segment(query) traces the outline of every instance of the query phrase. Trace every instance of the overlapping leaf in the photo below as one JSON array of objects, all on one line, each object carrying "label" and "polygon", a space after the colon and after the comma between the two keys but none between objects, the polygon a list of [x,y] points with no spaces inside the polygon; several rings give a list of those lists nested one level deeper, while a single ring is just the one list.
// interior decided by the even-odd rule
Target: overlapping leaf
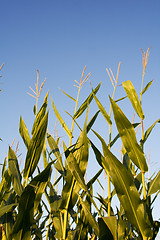
[{"label": "overlapping leaf", "polygon": [[96,136],[101,140],[104,156],[104,158],[102,158],[102,164],[105,169],[109,172],[112,179],[112,182],[116,190],[117,194],[117,195],[121,203],[130,222],[138,229],[139,229],[143,237],[150,237],[152,236],[152,232],[151,227],[145,220],[144,210],[144,206],[136,187],[134,183],[134,180],[132,175],[131,174],[109,150],[105,142],[101,136],[97,133],[95,132]]},{"label": "overlapping leaf", "polygon": [[39,125],[36,129],[36,130],[33,135],[32,139],[30,141],[28,148],[25,164],[24,173],[24,178],[28,177],[28,176],[30,177],[33,173],[36,168],[40,158],[43,147],[44,144],[47,127],[48,119],[48,112],[47,112],[41,121]]},{"label": "overlapping leaf", "polygon": [[119,134],[122,140],[124,146],[130,158],[137,167],[141,169],[141,171],[145,172],[148,171],[148,168],[144,154],[137,142],[135,131],[133,126],[128,119],[124,114],[117,104],[110,98],[111,103],[114,115],[114,117]]}]

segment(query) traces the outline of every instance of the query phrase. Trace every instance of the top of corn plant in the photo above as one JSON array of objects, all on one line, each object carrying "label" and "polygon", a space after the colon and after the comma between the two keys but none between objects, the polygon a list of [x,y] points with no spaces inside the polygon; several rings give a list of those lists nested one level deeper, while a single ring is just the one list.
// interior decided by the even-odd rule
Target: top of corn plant
[{"label": "top of corn plant", "polygon": [[[101,82],[94,90],[91,84],[91,92],[84,102],[79,106],[80,99],[79,94],[81,88],[90,76],[90,73],[85,77],[83,72],[80,82],[76,81],[78,89],[77,99],[64,92],[71,100],[75,102],[75,107],[71,121],[71,131],[58,111],[52,99],[51,100],[52,106],[56,117],[69,137],[69,145],[63,141],[63,150],[60,149],[59,139],[54,137],[47,133],[48,113],[48,92],[46,95],[43,103],[38,112],[38,101],[43,84],[38,90],[39,82],[39,72],[37,72],[37,77],[36,92],[31,87],[36,99],[36,104],[34,108],[35,118],[32,130],[30,134],[22,117],[20,117],[19,131],[27,150],[24,167],[21,173],[19,169],[19,163],[13,147],[9,147],[8,156],[4,161],[2,172],[2,180],[0,184],[0,220],[3,239],[60,239],[73,240],[100,239],[118,240],[125,239],[142,239],[144,240],[155,239],[159,229],[160,222],[154,220],[152,213],[153,204],[160,190],[160,172],[152,179],[146,180],[145,173],[149,170],[144,152],[144,145],[153,129],[160,120],[158,118],[148,129],[144,130],[143,122],[146,121],[147,114],[143,112],[142,103],[142,95],[148,90],[152,83],[151,80],[143,89],[143,84],[146,66],[149,54],[149,48],[146,54],[142,51],[143,64],[142,83],[142,88],[139,95],[130,80],[124,81],[122,85],[127,96],[141,122],[132,124],[125,114],[118,105],[118,102],[127,97],[123,97],[114,102],[115,91],[117,87],[120,66],[119,62],[116,79],[110,68],[107,72],[113,86],[113,95],[108,100],[110,103],[110,107],[107,112],[102,103],[103,99],[100,101],[95,94],[100,90]],[[97,133],[94,124],[100,114],[103,115],[105,122],[109,128],[109,141],[105,141],[104,138]],[[106,171],[108,186],[108,195],[105,190],[102,197],[100,194],[94,195],[93,189],[97,180],[102,188],[103,185],[99,178],[103,170]],[[94,176],[87,182],[85,177],[87,173],[87,165],[90,160],[99,162],[100,168]],[[114,144],[120,137],[123,144],[123,161],[121,162],[111,151]],[[92,101],[96,102],[98,109],[90,120],[88,121],[89,105]],[[91,129],[99,140],[102,146],[102,152],[98,149],[98,144],[88,137],[88,133]],[[115,194],[118,197],[120,205],[115,212],[112,207],[114,203],[112,199]],[[112,139],[112,122],[115,121],[118,133],[116,137]],[[76,126],[81,130],[78,139],[73,138],[74,133],[72,127]],[[141,127],[142,139],[138,142],[135,129],[137,126]],[[80,126],[77,124],[76,119],[85,113],[85,122]],[[44,170],[38,167],[39,162],[41,155],[44,162]],[[90,146],[93,151],[95,158],[89,159],[89,150]],[[62,188],[57,191],[57,184],[61,184]],[[111,108],[113,112],[114,119],[111,119]],[[95,196],[99,203],[95,202]]]}]

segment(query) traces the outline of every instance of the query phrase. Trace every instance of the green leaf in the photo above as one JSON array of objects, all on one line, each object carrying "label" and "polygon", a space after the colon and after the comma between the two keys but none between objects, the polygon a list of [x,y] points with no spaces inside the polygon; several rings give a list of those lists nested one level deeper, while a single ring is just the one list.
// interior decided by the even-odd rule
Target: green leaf
[{"label": "green leaf", "polygon": [[126,96],[121,98],[120,98],[114,101],[116,102],[116,103],[120,101],[125,99],[126,98],[128,97]]},{"label": "green leaf", "polygon": [[154,179],[149,183],[149,187],[148,196],[155,193],[160,190],[160,171],[159,171]]},{"label": "green leaf", "polygon": [[39,125],[36,129],[36,130],[33,135],[32,139],[31,139],[29,144],[26,158],[25,163],[24,174],[24,178],[27,178],[31,176],[35,170],[39,161],[43,147],[44,144],[47,127],[48,119],[48,112],[47,112],[41,121]]},{"label": "green leaf", "polygon": [[23,140],[25,145],[26,145],[27,148],[27,150],[30,142],[30,138],[28,130],[24,122],[22,117],[20,117],[19,130],[19,132]]},{"label": "green leaf", "polygon": [[80,203],[82,206],[82,208],[84,212],[85,216],[89,223],[90,223],[91,227],[93,227],[94,230],[96,235],[99,236],[99,228],[98,224],[95,220],[95,219],[91,213],[90,208],[90,206],[87,200],[85,201],[84,202],[80,196],[78,196]]},{"label": "green leaf", "polygon": [[[75,119],[79,117],[80,117],[87,107],[88,103],[89,105],[93,99],[93,93],[91,93],[88,97],[83,103],[74,115],[73,118]],[[99,84],[93,91],[95,95],[98,91],[100,87],[101,83],[99,83]]]},{"label": "green leaf", "polygon": [[24,190],[20,198],[18,210],[18,214],[14,225],[12,230],[12,234],[16,234],[17,233],[22,229],[23,229],[23,235],[30,230],[31,225],[32,227],[33,221],[34,205],[35,195],[35,191],[33,186],[28,185]]},{"label": "green leaf", "polygon": [[109,216],[111,217],[107,217],[99,218],[98,221],[100,230],[100,234],[99,239],[101,240],[105,239],[110,240],[117,240],[117,220],[116,216]]},{"label": "green leaf", "polygon": [[85,184],[85,183],[82,172],[79,167],[79,165],[78,165],[76,160],[73,155],[72,152],[67,149],[65,153],[66,153],[68,166],[70,171],[75,179],[78,183],[81,188],[85,191],[87,191],[88,190],[86,185]]},{"label": "green leaf", "polygon": [[33,135],[39,125],[41,121],[45,115],[47,107],[48,101],[48,96],[49,92],[47,92],[47,93],[44,100],[43,104],[40,109],[37,115],[36,116],[33,126],[32,131],[32,135]]},{"label": "green leaf", "polygon": [[144,135],[144,139],[140,141],[143,143],[143,145],[149,136],[152,130],[156,124],[156,123],[160,123],[160,119],[158,119],[158,120],[154,122],[151,126],[151,127],[148,128]]},{"label": "green leaf", "polygon": [[8,161],[9,169],[11,173],[12,178],[12,182],[14,190],[17,194],[19,197],[22,193],[23,189],[21,183],[21,178],[22,178],[20,173],[19,168],[18,162],[15,154],[13,150],[9,147],[8,157]]},{"label": "green leaf", "polygon": [[109,171],[112,181],[117,193],[117,195],[125,211],[127,217],[130,222],[138,229],[139,229],[143,237],[151,237],[152,233],[151,226],[145,221],[144,206],[136,187],[134,183],[134,180],[132,175],[123,165],[109,150],[105,142],[101,136],[98,133],[94,132],[95,134],[99,139],[101,141],[104,155],[104,157],[102,160],[102,164],[105,170]]},{"label": "green leaf", "polygon": [[104,107],[103,106],[95,95],[92,87],[92,93],[95,100],[99,109],[104,117],[110,126],[112,123],[112,122]]},{"label": "green leaf", "polygon": [[14,208],[19,205],[17,204],[19,203],[14,203],[12,204],[11,204],[3,206],[0,207],[0,217],[1,217],[5,214],[14,210],[12,209]]},{"label": "green leaf", "polygon": [[138,116],[142,119],[144,119],[144,116],[141,104],[140,103],[138,96],[132,83],[129,79],[128,81],[123,82],[122,84],[125,91],[129,99],[132,104],[132,105],[136,112]]},{"label": "green leaf", "polygon": [[134,128],[133,126],[125,115],[115,102],[110,98],[111,103],[114,115],[114,117],[118,131],[124,146],[130,158],[137,167],[141,169],[141,171],[145,172],[148,171],[148,168],[144,154],[140,146],[138,145]]},{"label": "green leaf", "polygon": [[97,118],[98,115],[100,111],[98,110],[96,113],[89,122],[87,126],[87,134],[89,132],[94,123]]},{"label": "green leaf", "polygon": [[64,121],[60,115],[51,97],[52,106],[55,114],[61,125],[64,129],[70,138],[71,136],[72,138],[72,135],[69,129]]},{"label": "green leaf", "polygon": [[153,82],[153,80],[151,81],[146,85],[141,94],[142,95],[146,92]]},{"label": "green leaf", "polygon": [[64,168],[63,166],[61,154],[60,154],[58,146],[56,142],[53,137],[49,134],[47,134],[47,138],[49,146],[50,146],[51,152],[52,153],[54,154],[57,159],[57,161],[55,165],[54,165],[57,170],[61,172],[64,172]]},{"label": "green leaf", "polygon": [[76,100],[68,94],[62,90],[60,89],[63,93],[71,99],[76,102]]}]

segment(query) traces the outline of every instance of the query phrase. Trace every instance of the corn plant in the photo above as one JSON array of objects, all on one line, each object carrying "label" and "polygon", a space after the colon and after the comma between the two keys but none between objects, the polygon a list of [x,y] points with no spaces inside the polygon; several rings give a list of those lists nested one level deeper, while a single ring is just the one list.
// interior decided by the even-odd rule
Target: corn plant
[{"label": "corn plant", "polygon": [[[0,207],[1,239],[21,239],[25,240],[30,239],[56,239],[65,240],[110,239],[120,240],[123,239],[155,239],[159,229],[160,222],[154,220],[152,213],[153,204],[160,190],[160,172],[154,177],[147,181],[145,175],[148,170],[148,166],[144,152],[144,145],[156,124],[160,122],[159,118],[144,132],[144,115],[142,105],[142,96],[149,88],[153,81],[151,81],[143,88],[145,72],[148,60],[149,52],[148,48],[146,55],[142,50],[143,69],[141,90],[139,97],[130,79],[121,83],[126,96],[114,101],[117,86],[120,67],[119,63],[116,78],[110,69],[106,69],[109,77],[113,86],[113,92],[112,97],[109,97],[110,107],[108,113],[96,95],[99,90],[100,92],[101,82],[94,90],[91,84],[91,92],[84,102],[78,107],[80,99],[80,92],[83,85],[87,82],[90,77],[90,73],[84,77],[86,67],[84,68],[80,82],[76,81],[76,86],[78,90],[76,99],[64,91],[62,91],[70,100],[75,102],[75,107],[72,113],[67,113],[71,119],[71,125],[67,126],[56,107],[55,100],[51,99],[51,104],[56,117],[64,130],[68,136],[69,144],[62,139],[50,134],[48,130],[48,100],[49,92],[47,92],[42,105],[38,111],[38,102],[44,81],[39,88],[39,73],[37,70],[37,82],[35,91],[30,87],[33,93],[32,95],[36,100],[33,110],[35,118],[31,132],[30,134],[22,117],[20,116],[19,131],[27,151],[23,169],[20,170],[17,152],[12,146],[9,147],[8,154],[3,163],[0,187]],[[131,123],[122,110],[118,105],[118,101],[126,101],[128,98],[132,105],[135,112],[140,120],[139,123]],[[96,174],[87,182],[85,177],[87,173],[87,166],[89,159],[89,148],[91,148],[100,167]],[[96,181],[100,183],[99,178],[103,171],[107,172],[108,192],[106,196],[98,194],[95,197],[93,189]],[[109,138],[107,140],[96,131],[94,124],[101,113],[109,130]],[[120,138],[123,145],[122,149],[123,161],[121,162],[112,152],[112,148],[114,144]],[[92,101],[96,102],[98,110],[89,121],[89,106]],[[91,130],[102,146],[102,152],[99,150],[97,142],[96,143],[87,135]],[[112,110],[117,130],[117,136],[112,139],[112,126],[113,120],[111,116]],[[113,208],[114,201],[111,199],[116,195],[120,202],[115,211]],[[142,136],[140,142],[138,142],[135,129],[140,127]],[[83,114],[85,114],[85,121],[81,126],[77,123],[77,119]],[[74,132],[74,128],[78,128],[80,133],[77,139],[75,139]],[[43,161],[44,169],[38,165],[41,158]]]}]

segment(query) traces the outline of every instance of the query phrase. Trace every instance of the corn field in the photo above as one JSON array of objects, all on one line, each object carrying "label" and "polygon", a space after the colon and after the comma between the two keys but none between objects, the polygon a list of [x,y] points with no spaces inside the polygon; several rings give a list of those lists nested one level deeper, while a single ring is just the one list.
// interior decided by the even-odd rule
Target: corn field
[{"label": "corn field", "polygon": [[[144,87],[144,79],[150,48],[146,53],[142,51],[142,60],[143,64],[142,81],[140,94],[137,93],[134,86],[130,80],[122,82],[122,86],[124,90],[125,96],[117,100],[114,100],[116,89],[118,85],[118,78],[120,65],[119,63],[116,78],[110,69],[106,69],[112,85],[113,85],[113,95],[109,97],[110,107],[107,112],[104,107],[101,100],[97,98],[96,94],[101,91],[101,83],[95,88],[91,87],[91,92],[84,102],[80,105],[80,91],[84,84],[89,80],[90,74],[85,76],[85,67],[80,81],[75,81],[77,89],[77,99],[62,91],[68,98],[76,104],[72,114],[68,113],[71,120],[71,125],[67,126],[66,122],[61,116],[52,98],[51,101],[52,108],[48,109],[49,95],[48,91],[45,97],[42,106],[38,110],[38,101],[45,81],[39,86],[39,73],[37,70],[37,79],[36,90],[31,94],[36,100],[33,110],[35,116],[31,133],[29,133],[26,122],[21,115],[18,129],[27,151],[22,172],[20,171],[19,162],[16,149],[10,146],[8,150],[8,155],[4,160],[2,165],[0,189],[0,239],[7,240],[17,240],[21,239],[26,240],[32,239],[36,240],[40,239],[79,240],[97,239],[104,240],[141,239],[145,240],[150,239],[155,239],[160,226],[160,221],[155,221],[152,212],[153,206],[160,190],[160,171],[153,177],[146,179],[146,174],[149,170],[144,151],[144,146],[151,132],[156,125],[160,123],[160,119],[156,120],[148,129],[144,130],[144,121],[147,121],[147,117],[143,111],[142,104],[142,98],[144,93],[148,91],[153,81],[148,82]],[[52,110],[68,137],[67,141],[58,137],[51,135],[48,129],[48,115]],[[140,120],[136,123],[131,122],[119,106],[119,102],[127,101],[127,97],[132,105],[134,112]],[[87,182],[86,180],[87,166],[89,160],[89,150],[93,151],[94,159],[91,160],[98,163],[100,167],[96,174]],[[105,196],[98,194],[94,196],[93,188],[98,179],[105,171],[106,176],[107,192]],[[108,139],[104,139],[95,129],[94,124],[101,113],[104,118],[104,120],[108,127],[109,133]],[[121,151],[123,161],[120,161],[112,152],[112,148],[118,139],[121,139],[123,147]],[[89,119],[90,102],[95,101],[99,110]],[[114,120],[117,128],[117,133],[116,137],[112,138],[112,124]],[[113,196],[117,196],[120,206],[113,210]],[[98,141],[89,138],[88,134],[91,130]],[[76,140],[74,136],[74,128],[78,129],[80,133]],[[141,141],[137,140],[136,130],[141,131]],[[77,119],[84,115],[84,123],[78,124]],[[38,165],[41,158],[43,162],[43,168]],[[97,141],[102,145],[102,152],[97,145]],[[61,186],[60,192],[57,186]],[[113,111],[113,118],[110,116]]]}]

